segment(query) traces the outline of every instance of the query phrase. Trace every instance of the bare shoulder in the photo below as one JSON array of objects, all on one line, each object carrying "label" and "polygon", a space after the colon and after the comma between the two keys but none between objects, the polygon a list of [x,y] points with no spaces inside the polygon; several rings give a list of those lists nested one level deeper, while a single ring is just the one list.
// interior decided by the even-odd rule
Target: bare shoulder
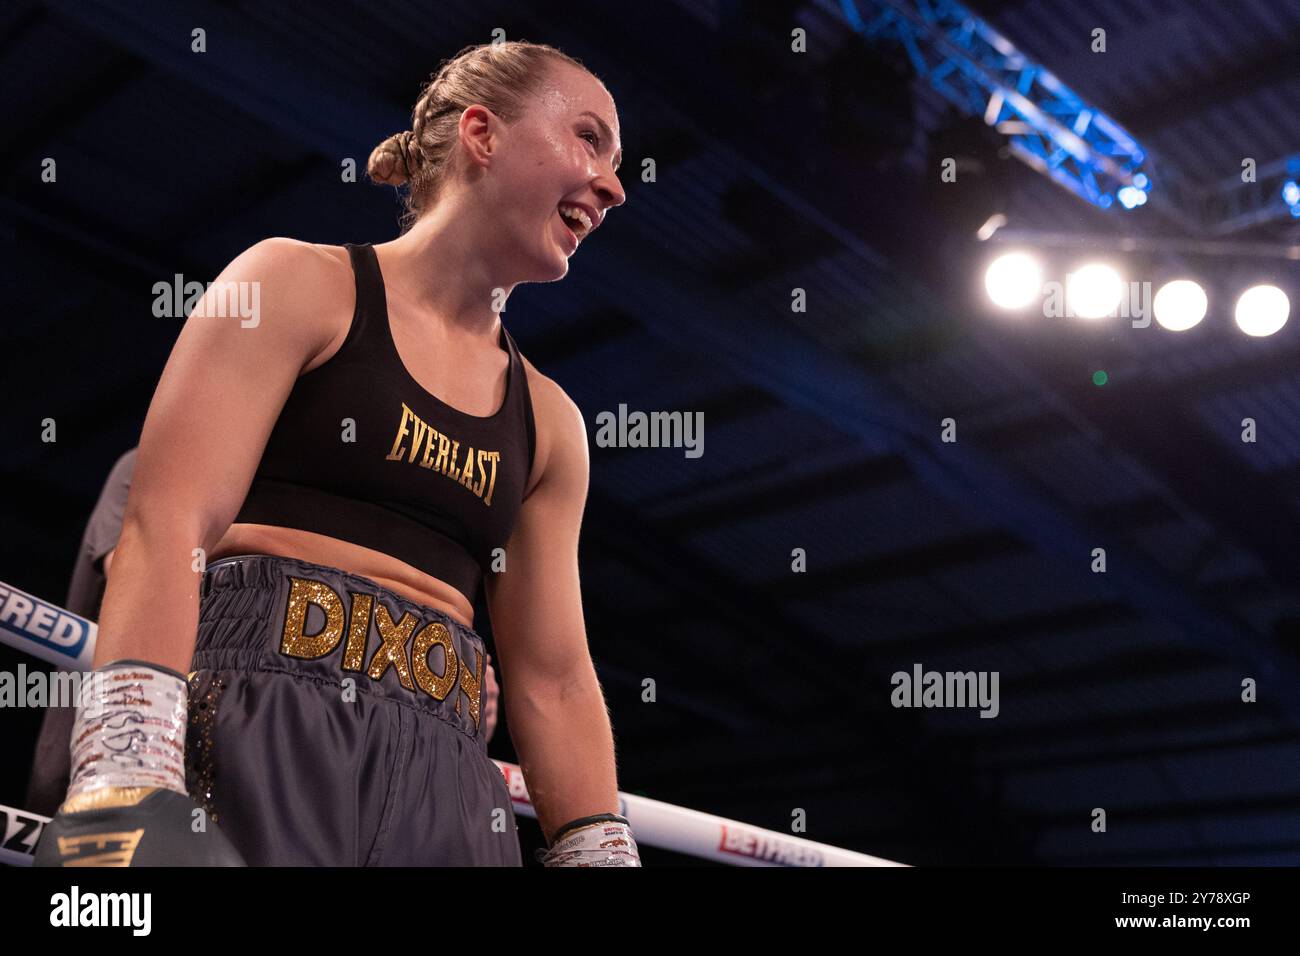
[{"label": "bare shoulder", "polygon": [[308,278],[325,278],[347,264],[347,252],[343,247],[318,244],[285,237],[269,237],[252,245],[237,257],[232,264],[238,263],[242,268],[265,270],[286,276],[304,270],[312,274]]},{"label": "bare shoulder", "polygon": [[536,368],[527,358],[523,358],[533,409],[537,439],[533,472],[530,476],[529,491],[551,469],[577,464],[585,473],[588,454],[586,427],[581,410],[559,384]]},{"label": "bare shoulder", "polygon": [[241,272],[251,273],[271,283],[266,292],[279,298],[316,303],[322,300],[335,299],[345,291],[350,298],[353,286],[350,266],[346,249],[340,246],[321,245],[283,237],[272,237],[254,244],[232,262],[231,267],[238,267]]},{"label": "bare shoulder", "polygon": [[340,345],[349,328],[355,299],[355,286],[348,253],[345,247],[311,243],[284,237],[272,237],[254,244],[233,261],[226,272],[235,272],[238,279],[256,281],[260,288],[261,307],[268,316],[281,316],[296,325],[302,325],[312,344],[310,357],[303,367],[304,371],[319,364]]}]

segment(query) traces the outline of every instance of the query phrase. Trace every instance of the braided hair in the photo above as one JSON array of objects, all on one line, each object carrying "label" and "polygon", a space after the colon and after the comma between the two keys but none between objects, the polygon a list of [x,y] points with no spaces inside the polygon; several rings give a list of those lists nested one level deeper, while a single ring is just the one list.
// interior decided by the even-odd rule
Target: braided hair
[{"label": "braided hair", "polygon": [[553,62],[565,62],[586,71],[582,62],[549,45],[516,40],[468,46],[444,62],[424,85],[412,111],[411,129],[390,136],[371,151],[366,170],[372,182],[406,188],[401,226],[405,231],[436,201],[452,169],[460,118],[465,109],[477,103],[486,107],[509,124],[521,117],[529,97],[540,93],[546,70]]}]

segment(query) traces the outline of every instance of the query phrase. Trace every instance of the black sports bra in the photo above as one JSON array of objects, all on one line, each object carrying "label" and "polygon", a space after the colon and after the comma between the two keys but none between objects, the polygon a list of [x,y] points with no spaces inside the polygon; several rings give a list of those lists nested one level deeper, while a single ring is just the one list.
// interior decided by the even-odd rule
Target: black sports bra
[{"label": "black sports bra", "polygon": [[525,369],[516,345],[503,324],[500,343],[510,355],[506,398],[497,413],[483,418],[458,411],[424,390],[403,365],[392,338],[379,262],[371,245],[347,245],[356,278],[356,305],[349,333],[339,350],[328,361],[298,378],[271,433],[245,502],[234,521],[290,527],[324,534],[387,553],[454,586],[473,604],[495,549],[504,548],[518,515],[535,453],[535,424]]}]

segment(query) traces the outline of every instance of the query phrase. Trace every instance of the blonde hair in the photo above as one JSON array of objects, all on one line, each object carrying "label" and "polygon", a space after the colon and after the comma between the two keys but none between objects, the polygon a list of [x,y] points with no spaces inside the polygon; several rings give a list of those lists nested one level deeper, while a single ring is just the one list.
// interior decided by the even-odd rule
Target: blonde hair
[{"label": "blonde hair", "polygon": [[582,62],[553,47],[521,40],[468,46],[444,61],[422,88],[412,112],[411,129],[390,136],[373,149],[367,164],[368,177],[375,183],[407,188],[401,225],[406,230],[435,203],[452,169],[452,152],[459,139],[459,120],[464,110],[473,104],[482,104],[510,125],[523,114],[528,98],[540,93],[547,69],[555,62],[564,62],[590,73]]}]

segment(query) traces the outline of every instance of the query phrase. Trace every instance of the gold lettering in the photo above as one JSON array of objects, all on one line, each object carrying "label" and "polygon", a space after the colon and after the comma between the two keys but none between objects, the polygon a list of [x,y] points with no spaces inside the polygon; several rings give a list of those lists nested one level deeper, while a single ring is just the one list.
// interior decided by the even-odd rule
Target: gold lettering
[{"label": "gold lettering", "polygon": [[[58,836],[57,846],[63,867],[129,867],[145,829],[96,833],[74,836]],[[84,853],[89,849],[107,851],[98,853]]]},{"label": "gold lettering", "polygon": [[494,451],[489,453],[488,457],[492,464],[491,476],[487,495],[485,499],[485,504],[490,507],[496,479],[497,469],[497,464],[500,458],[500,452]]},{"label": "gold lettering", "polygon": [[[415,637],[412,653],[412,661],[416,684],[427,694],[438,701],[443,701],[455,685],[458,666],[458,658],[449,632],[445,625],[439,622],[432,622],[422,629]],[[428,663],[428,654],[437,644],[444,648],[445,661],[442,675],[435,675]]]},{"label": "gold lettering", "polygon": [[433,462],[430,456],[432,454],[435,436],[440,436],[440,433],[435,429],[429,427],[425,445],[425,451],[420,463],[421,467],[428,468],[432,467]]},{"label": "gold lettering", "polygon": [[[460,441],[448,436],[420,418],[408,405],[402,403],[402,416],[400,426],[388,459],[395,461],[404,456],[409,463],[416,463],[418,455],[420,467],[431,470],[450,478],[491,506],[501,453],[467,446],[463,460],[460,451]],[[411,440],[409,451],[403,442],[404,437]]]},{"label": "gold lettering", "polygon": [[[337,593],[327,585],[315,581],[291,577],[291,586],[279,651],[286,656],[304,659],[316,659],[331,653],[342,639],[344,616],[343,602]],[[304,634],[308,604],[315,604],[324,610],[327,618],[325,627],[319,634],[309,635]]]},{"label": "gold lettering", "polygon": [[470,447],[467,453],[467,458],[463,472],[459,479],[459,483],[463,486],[472,490],[475,459],[474,449]]},{"label": "gold lettering", "polygon": [[449,442],[445,436],[440,434],[439,437],[439,450],[434,466],[434,470],[445,474],[446,464],[446,460],[450,446]]},{"label": "gold lettering", "polygon": [[418,451],[422,439],[430,429],[430,426],[417,416],[415,417],[416,425],[411,450],[408,457],[408,463],[413,462]]},{"label": "gold lettering", "polygon": [[[460,670],[460,676],[459,687],[469,699],[469,712],[476,729],[479,725],[481,693],[484,660],[475,648],[476,666],[472,676],[467,669],[462,666]],[[461,711],[461,698],[457,695],[455,709],[458,717]]]},{"label": "gold lettering", "polygon": [[344,670],[360,672],[364,666],[364,654],[366,647],[371,612],[375,598],[370,594],[350,592],[352,602],[348,636],[344,651],[342,666]]},{"label": "gold lettering", "polygon": [[403,412],[397,435],[391,452],[386,456],[386,460],[397,460],[400,456],[399,448],[403,437],[408,433],[407,424],[408,419],[414,415],[410,408],[404,403],[402,403]]},{"label": "gold lettering", "polygon": [[372,657],[367,673],[371,679],[380,680],[390,666],[396,668],[401,685],[409,690],[414,690],[407,659],[405,646],[418,620],[408,612],[404,613],[399,624],[394,624],[387,609],[381,601],[375,607],[375,623],[383,642]]}]

